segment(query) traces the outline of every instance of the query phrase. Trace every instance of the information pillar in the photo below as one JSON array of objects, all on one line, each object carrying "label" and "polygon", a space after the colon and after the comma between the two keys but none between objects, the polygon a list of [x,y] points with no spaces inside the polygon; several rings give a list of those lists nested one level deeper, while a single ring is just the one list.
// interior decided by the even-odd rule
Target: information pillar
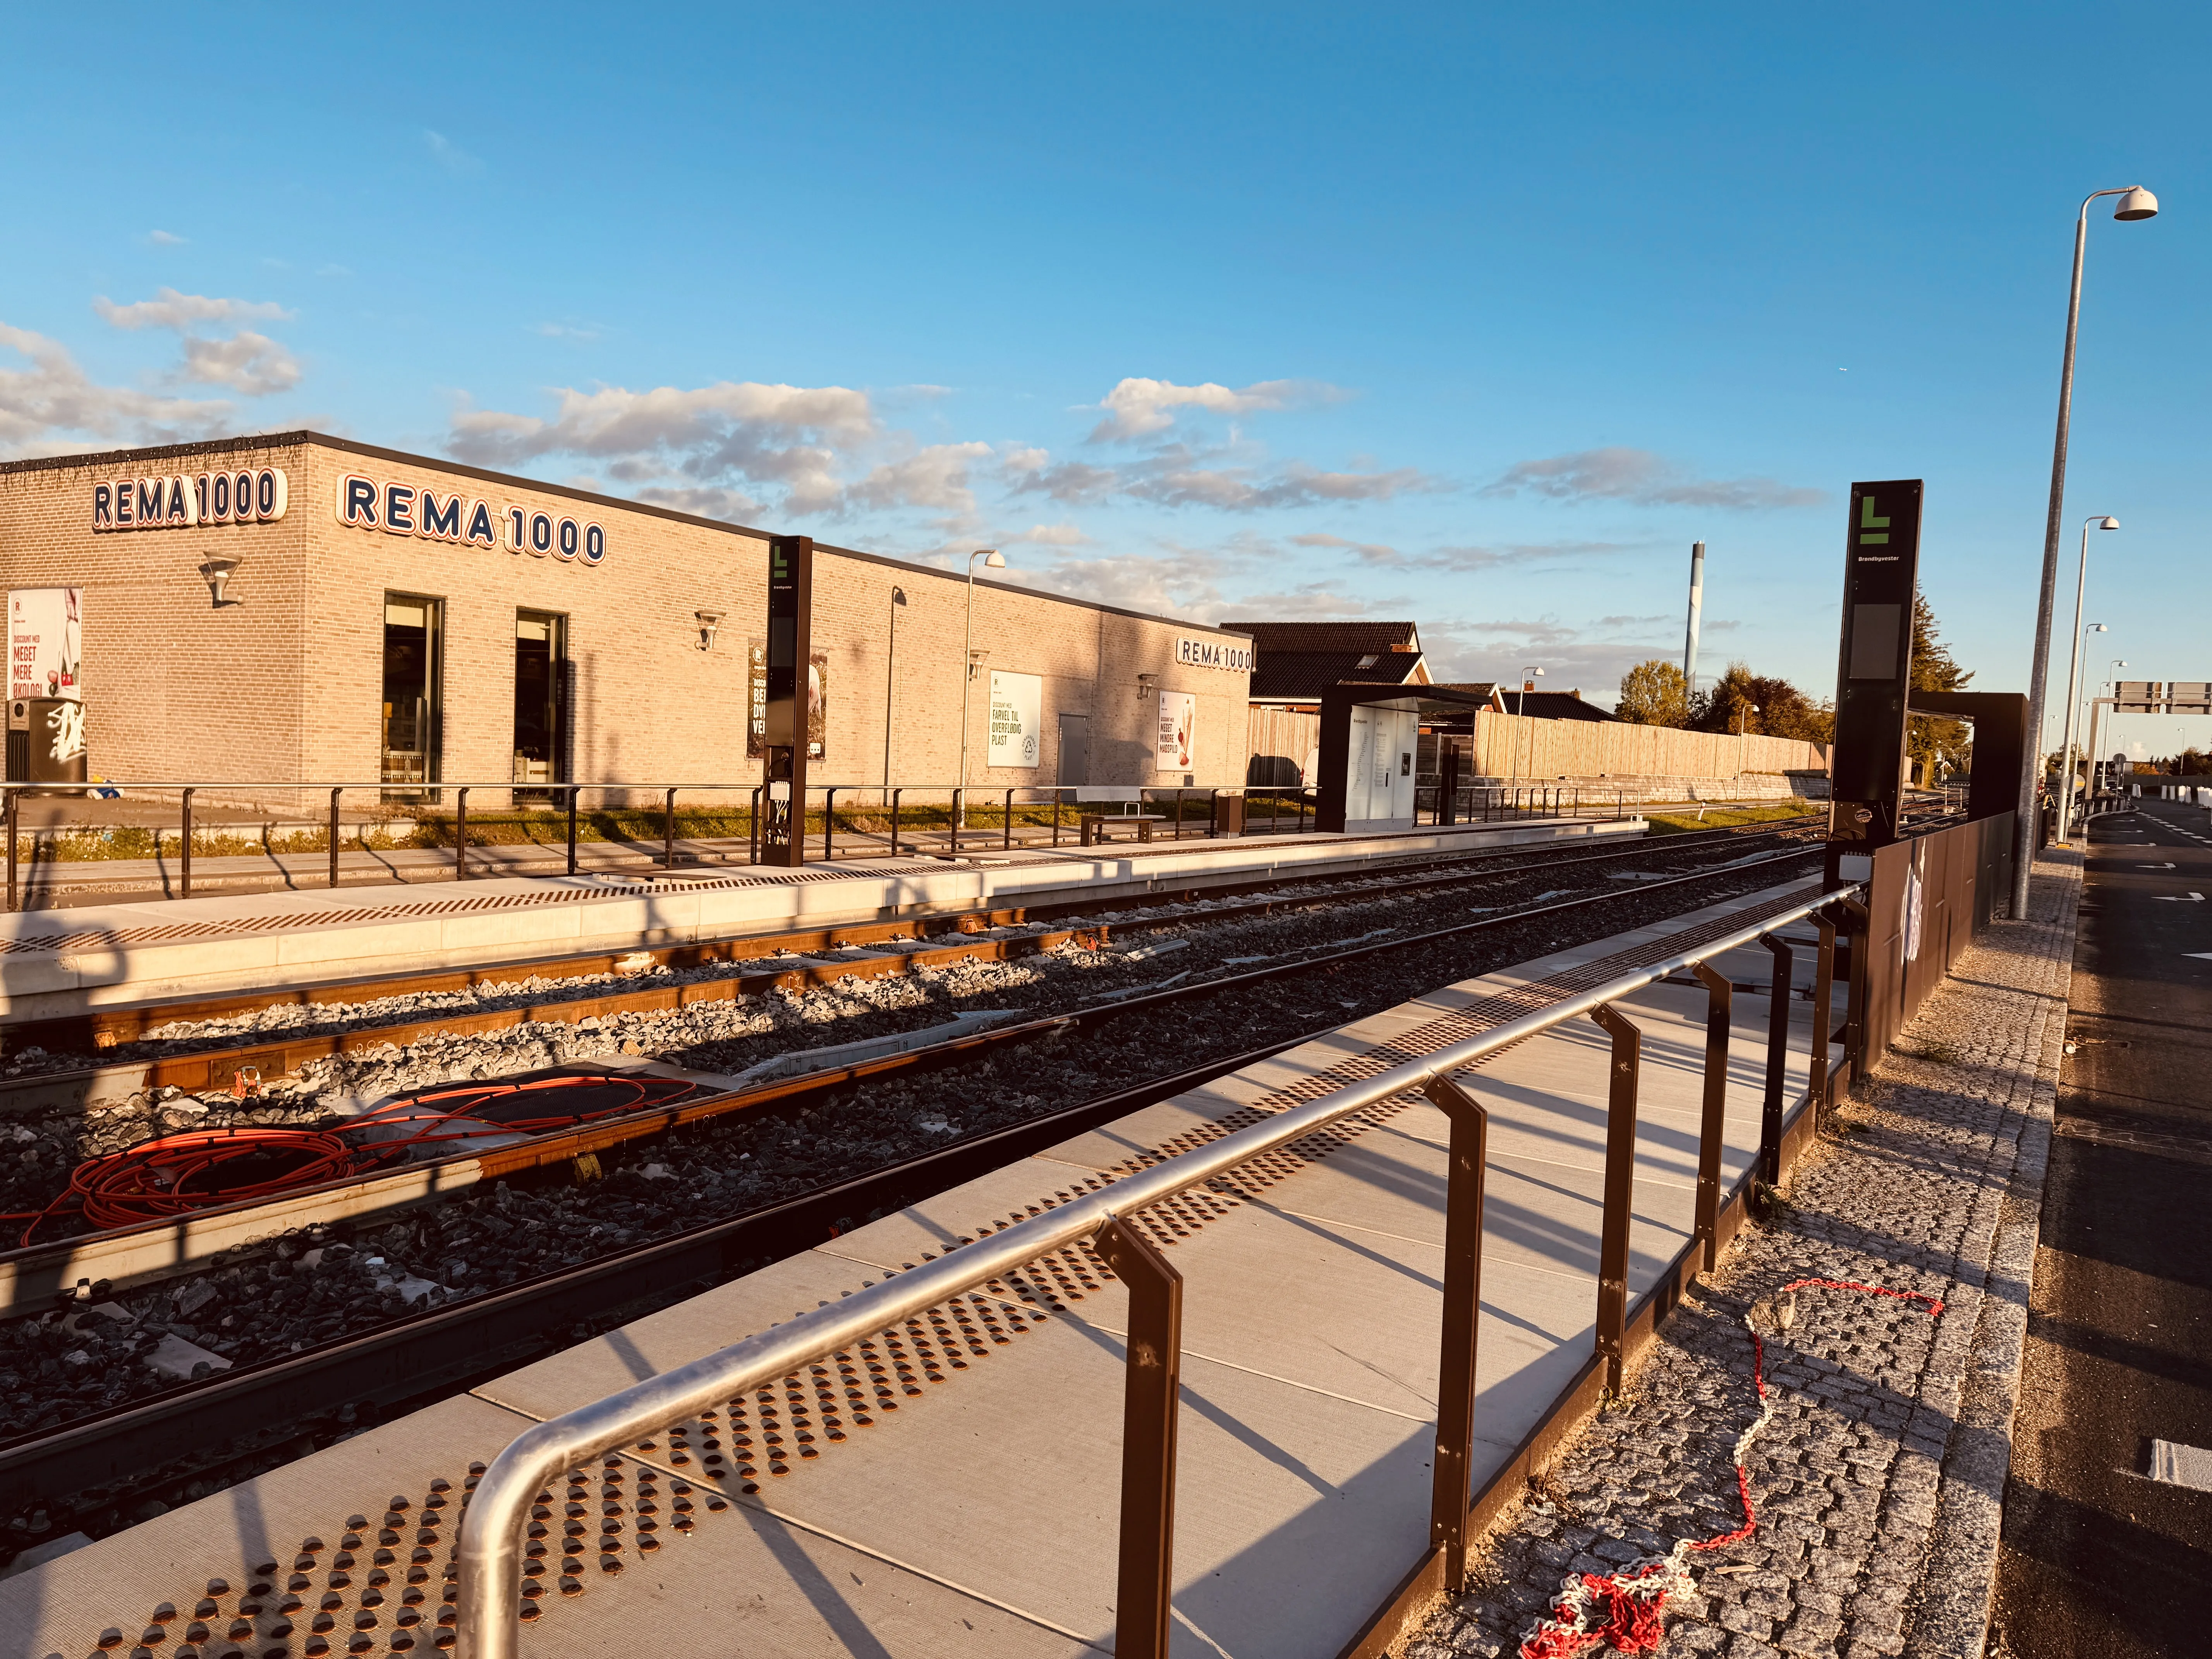
[{"label": "information pillar", "polygon": [[806,537],[770,538],[766,659],[766,714],[764,782],[760,842],[762,863],[795,868],[803,865],[810,718],[811,609],[813,543]]},{"label": "information pillar", "polygon": [[1831,781],[1831,819],[1826,872],[1830,884],[1870,875],[1872,852],[1896,840],[1903,794],[1909,680],[1923,483],[1919,479],[1855,483],[1851,486]]}]

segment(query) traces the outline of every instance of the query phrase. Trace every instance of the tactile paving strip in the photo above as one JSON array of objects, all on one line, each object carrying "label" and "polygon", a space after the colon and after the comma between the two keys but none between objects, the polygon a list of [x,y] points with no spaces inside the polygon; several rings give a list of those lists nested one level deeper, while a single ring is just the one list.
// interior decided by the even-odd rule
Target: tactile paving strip
[{"label": "tactile paving strip", "polygon": [[[1086,1244],[1048,1252],[811,1365],[635,1443],[630,1453],[569,1470],[564,1490],[541,1489],[528,1525],[520,1616],[532,1622],[547,1611],[549,1587],[564,1597],[585,1594],[593,1564],[605,1577],[697,1528],[702,1513],[726,1510],[733,1497],[757,1495],[763,1477],[786,1478],[865,1429],[1085,1298],[1115,1276]],[[411,1655],[453,1646],[456,1571],[448,1511],[457,1517],[484,1465],[471,1463],[455,1504],[453,1482],[434,1479],[417,1506],[394,1495],[370,1544],[368,1516],[354,1515],[326,1565],[320,1537],[304,1539],[288,1574],[273,1560],[255,1565],[241,1589],[212,1579],[180,1632],[179,1605],[163,1601],[143,1625],[131,1659],[155,1659],[180,1635],[168,1659],[326,1659],[327,1656]],[[1801,901],[1785,897],[1735,911],[1480,1000],[1099,1171],[1081,1176],[955,1243],[953,1249],[1109,1187],[1118,1178],[1248,1127],[1297,1104],[1793,908]],[[1349,1145],[1409,1107],[1414,1096],[1379,1102],[1140,1212],[1132,1219],[1157,1246],[1170,1249],[1243,1203]],[[102,1651],[121,1650],[127,1632],[112,1626],[99,1638]]]}]

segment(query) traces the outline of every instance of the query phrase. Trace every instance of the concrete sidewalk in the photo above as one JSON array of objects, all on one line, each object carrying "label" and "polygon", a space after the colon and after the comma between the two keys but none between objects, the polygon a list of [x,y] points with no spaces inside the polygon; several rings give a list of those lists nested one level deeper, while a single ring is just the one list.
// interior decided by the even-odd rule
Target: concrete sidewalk
[{"label": "concrete sidewalk", "polygon": [[2052,851],[2038,863],[2028,921],[1992,923],[1839,1115],[1844,1133],[1807,1150],[1788,1184],[1786,1209],[1743,1232],[1694,1297],[1673,1312],[1625,1399],[1587,1424],[1493,1534],[1465,1596],[1437,1607],[1402,1659],[1514,1654],[1558,1600],[1564,1576],[1608,1573],[1686,1538],[1711,1539],[1743,1522],[1731,1454],[1757,1414],[1746,1311],[1791,1280],[1819,1277],[1941,1297],[1943,1313],[1857,1291],[1801,1291],[1794,1327],[1766,1345],[1766,1384],[1776,1413],[1744,1460],[1759,1527],[1747,1539],[1694,1557],[1695,1590],[1668,1600],[1663,1652],[1765,1656],[1980,1656],[1987,1630],[2037,1225],[2063,1034],[2081,881],[2079,854]]}]

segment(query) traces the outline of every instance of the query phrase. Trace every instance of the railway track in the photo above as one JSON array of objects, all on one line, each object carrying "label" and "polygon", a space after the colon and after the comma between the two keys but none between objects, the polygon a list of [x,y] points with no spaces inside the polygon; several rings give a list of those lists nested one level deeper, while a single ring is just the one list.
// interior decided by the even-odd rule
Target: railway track
[{"label": "railway track", "polygon": [[[807,1110],[819,1125],[898,1073],[908,1089],[933,1083],[947,1101],[989,1094],[975,1078],[991,1067],[1027,1074],[1054,1064],[1085,1078],[1105,1074],[1093,1057],[1132,1017],[1147,1036],[1175,1018],[1212,1033],[1212,1048],[1193,1064],[1148,1071],[1069,1103],[998,1123],[985,1117],[946,1144],[904,1152],[722,1215],[706,1217],[483,1291],[354,1328],[159,1393],[35,1429],[0,1444],[0,1484],[17,1506],[40,1505],[96,1528],[128,1518],[119,1506],[160,1490],[193,1495],[189,1482],[269,1465],[270,1446],[301,1437],[333,1438],[381,1409],[410,1406],[781,1255],[1155,1101],[1167,1098],[1344,1024],[1363,1004],[1379,1007],[1486,969],[1474,946],[1519,961],[1581,938],[1600,937],[1801,872],[1818,848],[1769,852],[1754,862],[1680,875],[1364,943],[1006,1027],[931,1051],[611,1122],[533,1143],[532,1168],[560,1178],[538,1192],[549,1201],[572,1194],[567,1171],[601,1152],[668,1146],[686,1122],[767,1145],[775,1134],[802,1139]],[[1358,964],[1375,981],[1364,1001],[1342,1002],[1339,976]],[[1285,1004],[1316,1000],[1337,1003],[1317,1020]],[[71,1314],[54,1313],[40,1325],[66,1339]],[[510,1175],[493,1194],[533,1192]],[[216,1272],[259,1272],[235,1257]],[[280,1241],[261,1257],[289,1260]],[[628,1191],[636,1189],[635,1165],[622,1172]]]},{"label": "railway track", "polygon": [[[1671,860],[1721,845],[1749,846],[1805,834],[1814,819],[1797,819],[1644,841],[1629,848],[1544,858],[1504,852],[1419,860],[1370,875],[1234,883],[1100,902],[958,912],[936,916],[787,932],[607,957],[544,958],[464,970],[337,981],[327,985],[109,1011],[18,1030],[9,1050],[19,1056],[32,1036],[110,1056],[105,1066],[43,1066],[0,1080],[0,1117],[17,1101],[116,1098],[152,1089],[230,1091],[242,1073],[259,1080],[283,1077],[317,1060],[387,1045],[403,1048],[432,1035],[473,1036],[526,1024],[659,1012],[702,1002],[729,1002],[775,991],[802,992],[846,979],[877,977],[973,960],[1012,960],[1073,942],[1357,902],[1384,890],[1397,895],[1438,891],[1477,881],[1606,864]],[[793,954],[808,960],[617,990],[560,988],[498,1009],[439,1011],[425,1018],[343,1018],[267,1041],[241,1032],[198,1048],[155,1041],[155,1034],[178,1024],[229,1019],[277,1007],[356,1007],[392,999],[497,988],[537,978],[598,980],[660,969],[700,972]],[[1091,918],[1142,908],[1152,915],[1100,923]],[[1054,930],[1042,924],[1064,916],[1082,916],[1084,925]],[[1222,902],[1257,890],[1269,896],[1237,905]],[[861,951],[834,963],[812,953]]]}]

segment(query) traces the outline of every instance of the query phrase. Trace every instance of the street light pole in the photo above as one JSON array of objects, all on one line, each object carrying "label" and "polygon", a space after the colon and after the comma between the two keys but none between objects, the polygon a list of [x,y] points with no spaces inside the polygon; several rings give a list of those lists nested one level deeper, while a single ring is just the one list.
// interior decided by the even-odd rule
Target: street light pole
[{"label": "street light pole", "polygon": [[895,699],[896,629],[898,610],[907,607],[908,602],[902,588],[894,585],[890,594],[887,661],[886,718],[884,768],[884,805],[889,805],[890,788],[892,736],[894,728]]},{"label": "street light pole", "polygon": [[[2086,586],[2087,538],[2092,525],[2102,531],[2116,531],[2119,526],[2117,518],[2107,515],[2092,515],[2082,522],[2072,645],[2061,754],[2060,799],[2057,806],[2057,845],[2069,844],[2072,820],[2075,720],[2079,672],[2084,632],[2082,619]],[[2094,624],[2094,631],[2107,631],[2104,624]]]},{"label": "street light pole", "polygon": [[2148,219],[2159,211],[2154,196],[2139,185],[2096,191],[2084,198],[2078,215],[2039,597],[2029,694],[2028,725],[2018,799],[2014,879],[2010,913],[2015,920],[2026,918],[2035,839],[2035,796],[2041,773],[2051,633],[2054,611],[2074,372],[2088,205],[2104,196],[2120,196],[2113,217],[2123,222]]},{"label": "street light pole", "polygon": [[977,559],[984,561],[986,568],[1004,569],[1006,564],[1002,554],[995,550],[978,550],[969,555],[967,568],[967,599],[963,656],[959,778],[954,802],[954,834],[956,845],[959,830],[964,827],[964,799],[969,775],[969,692],[975,675],[972,641],[974,583]]},{"label": "street light pole", "polygon": [[[1516,718],[1525,728],[1525,700],[1532,678],[1544,677],[1545,670],[1540,665],[1525,665],[1522,670],[1522,678],[1516,709]],[[1514,746],[1509,781],[1516,781],[1523,733],[1516,732],[1516,740]],[[1528,742],[1533,769],[1533,739]]]},{"label": "street light pole", "polygon": [[1739,762],[1737,778],[1740,793],[1741,790],[1747,744],[1747,736],[1748,714],[1760,712],[1759,706],[1745,703],[1739,706]]}]

